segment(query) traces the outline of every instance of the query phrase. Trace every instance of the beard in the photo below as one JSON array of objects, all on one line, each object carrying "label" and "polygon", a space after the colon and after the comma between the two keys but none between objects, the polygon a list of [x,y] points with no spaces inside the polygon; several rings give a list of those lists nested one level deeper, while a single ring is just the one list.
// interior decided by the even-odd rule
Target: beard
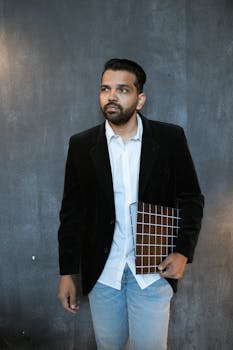
[{"label": "beard", "polygon": [[[123,125],[127,123],[131,118],[135,112],[136,110],[136,104],[126,109],[123,109],[121,105],[114,103],[109,103],[107,104],[101,108],[104,116],[106,120],[107,120],[113,124],[116,125]],[[117,108],[114,110],[110,110],[109,112],[108,108],[111,106]]]}]

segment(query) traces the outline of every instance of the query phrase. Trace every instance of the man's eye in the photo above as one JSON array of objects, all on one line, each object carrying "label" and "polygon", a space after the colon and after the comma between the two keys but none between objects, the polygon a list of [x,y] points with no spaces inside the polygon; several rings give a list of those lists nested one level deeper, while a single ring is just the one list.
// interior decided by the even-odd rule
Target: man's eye
[{"label": "man's eye", "polygon": [[122,93],[127,93],[128,91],[128,89],[126,88],[121,88],[120,91]]},{"label": "man's eye", "polygon": [[106,87],[101,87],[101,92],[105,92],[110,90]]}]

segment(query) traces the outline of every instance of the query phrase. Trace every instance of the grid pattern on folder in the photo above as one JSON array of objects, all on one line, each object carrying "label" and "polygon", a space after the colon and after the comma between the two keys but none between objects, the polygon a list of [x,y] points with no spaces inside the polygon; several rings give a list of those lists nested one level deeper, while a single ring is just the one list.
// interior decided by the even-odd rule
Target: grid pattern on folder
[{"label": "grid pattern on folder", "polygon": [[135,248],[136,270],[136,274],[144,274],[155,273],[159,264],[173,251],[176,244],[176,239],[178,235],[180,218],[180,210],[176,208],[164,207],[141,202],[137,202],[137,214],[136,231]]}]

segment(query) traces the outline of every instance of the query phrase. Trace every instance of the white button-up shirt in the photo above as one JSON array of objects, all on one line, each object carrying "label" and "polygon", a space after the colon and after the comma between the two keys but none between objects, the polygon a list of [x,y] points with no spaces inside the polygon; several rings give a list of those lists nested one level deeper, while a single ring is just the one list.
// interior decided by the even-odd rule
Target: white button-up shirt
[{"label": "white button-up shirt", "polygon": [[113,240],[109,256],[98,282],[102,283],[116,289],[121,289],[121,282],[124,269],[126,262],[135,277],[142,290],[160,278],[160,274],[155,274],[135,275],[135,257],[133,237],[130,214],[130,204],[138,201],[138,193],[139,175],[141,150],[143,127],[141,119],[137,114],[137,120],[138,126],[136,134],[124,143],[121,136],[115,134],[107,120],[105,125],[108,148],[110,159],[113,183],[114,197],[116,220]]}]

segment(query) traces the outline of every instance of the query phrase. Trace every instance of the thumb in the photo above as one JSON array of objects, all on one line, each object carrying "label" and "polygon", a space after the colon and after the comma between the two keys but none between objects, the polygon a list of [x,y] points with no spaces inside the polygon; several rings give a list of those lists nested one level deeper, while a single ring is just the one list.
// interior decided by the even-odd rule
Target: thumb
[{"label": "thumb", "polygon": [[167,257],[163,262],[159,264],[158,269],[160,271],[161,271],[165,270],[169,263],[169,258]]},{"label": "thumb", "polygon": [[70,308],[73,309],[78,309],[78,304],[79,304],[78,302],[75,294],[71,294],[70,297]]}]

